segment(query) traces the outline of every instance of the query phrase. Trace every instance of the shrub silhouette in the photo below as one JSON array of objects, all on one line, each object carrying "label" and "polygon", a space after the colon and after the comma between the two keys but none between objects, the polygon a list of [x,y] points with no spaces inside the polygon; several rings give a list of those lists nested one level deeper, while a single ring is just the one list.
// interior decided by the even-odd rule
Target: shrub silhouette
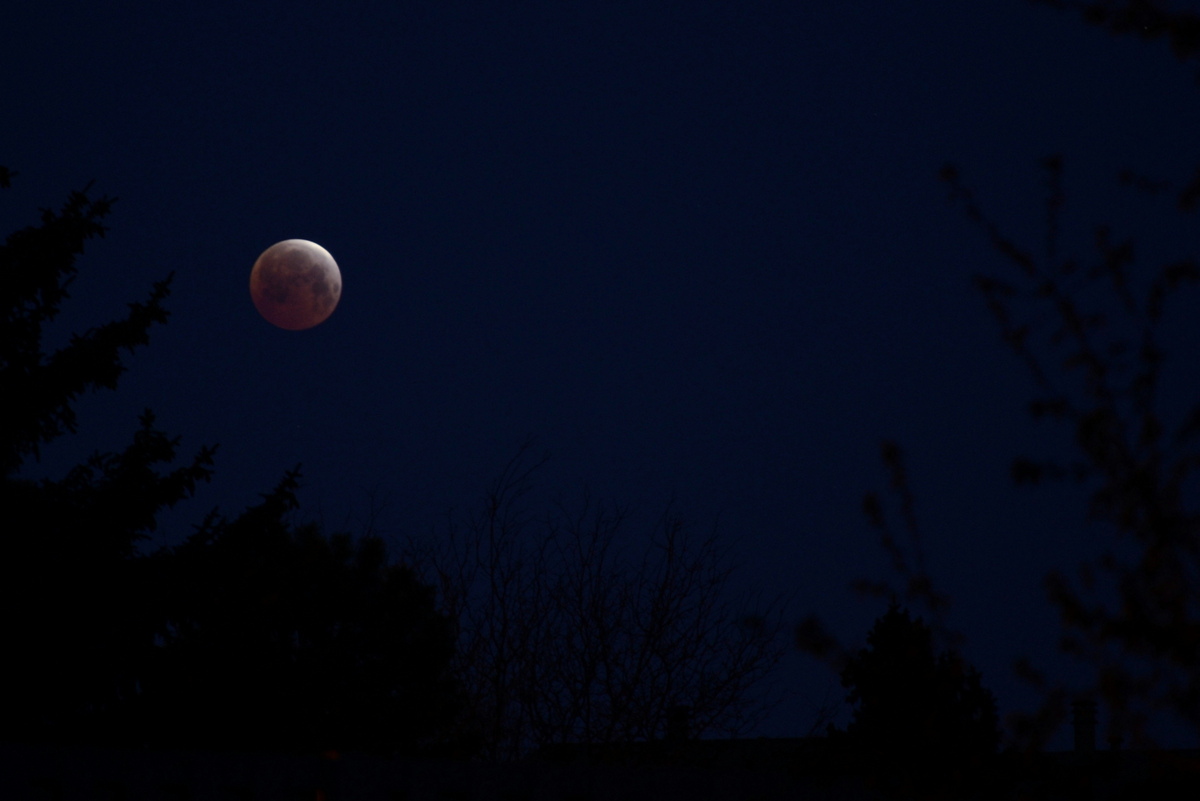
[{"label": "shrub silhouette", "polygon": [[842,684],[849,690],[847,700],[855,708],[843,740],[864,773],[881,789],[915,797],[957,795],[975,786],[995,755],[1000,737],[995,697],[982,685],[979,673],[952,650],[936,652],[931,629],[894,601],[869,632],[866,647],[848,657],[841,673]]},{"label": "shrub silhouette", "polygon": [[407,567],[389,563],[383,541],[372,537],[326,536],[314,525],[291,525],[286,516],[295,506],[296,474],[291,474],[259,504],[232,521],[211,517],[180,547],[157,554],[153,574],[165,607],[158,650],[147,678],[140,711],[143,727],[189,745],[317,751],[349,749],[390,753],[418,751],[454,713],[454,688],[447,671],[454,647],[451,620],[435,611],[433,589],[420,583]]}]

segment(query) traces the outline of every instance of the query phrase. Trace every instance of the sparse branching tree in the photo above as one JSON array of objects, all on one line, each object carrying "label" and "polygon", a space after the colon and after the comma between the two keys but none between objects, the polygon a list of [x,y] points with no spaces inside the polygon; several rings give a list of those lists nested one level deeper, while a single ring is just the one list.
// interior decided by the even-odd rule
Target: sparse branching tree
[{"label": "sparse branching tree", "polygon": [[[1041,393],[1029,404],[1032,416],[1065,426],[1073,435],[1077,457],[1067,460],[1022,457],[1015,460],[1011,473],[1018,485],[1065,479],[1081,484],[1088,493],[1087,521],[1116,535],[1111,544],[1097,543],[1097,556],[1081,563],[1076,581],[1056,570],[1047,576],[1047,590],[1063,621],[1062,648],[1096,666],[1095,692],[1108,701],[1114,723],[1137,735],[1152,712],[1175,713],[1200,733],[1200,521],[1196,482],[1200,459],[1200,400],[1172,424],[1158,393],[1169,349],[1163,343],[1162,324],[1170,307],[1196,302],[1200,263],[1184,254],[1148,271],[1136,269],[1133,241],[1118,239],[1111,225],[1096,226],[1093,255],[1082,259],[1059,255],[1059,215],[1062,204],[1062,160],[1056,157],[1043,161],[1049,192],[1046,241],[1040,256],[1016,244],[988,217],[952,167],[942,173],[955,198],[1014,269],[1006,276],[977,275],[975,280],[999,326],[1004,341],[1028,367]],[[1025,663],[1023,673],[1035,681],[1039,674]],[[1061,698],[1061,688],[1047,688],[1050,698]]]},{"label": "sparse branching tree", "polygon": [[585,500],[573,509],[563,506],[544,518],[534,517],[528,497],[537,466],[523,449],[494,484],[478,514],[450,527],[438,546],[416,557],[427,579],[439,586],[444,607],[460,625],[456,675],[464,682],[469,716],[462,724],[479,738],[482,756],[499,760],[516,759],[541,746],[563,743],[612,743],[663,738],[670,709],[688,707],[690,735],[745,733],[765,711],[764,684],[784,652],[780,601],[755,609],[751,600],[730,597],[731,569],[714,535],[694,541],[680,518],[668,509],[643,554],[632,560],[620,546],[627,527],[625,515]]},{"label": "sparse branching tree", "polygon": [[[1006,344],[1027,367],[1040,392],[1028,407],[1034,419],[1060,424],[1073,437],[1074,459],[1018,457],[1011,472],[1017,485],[1067,480],[1084,487],[1089,501],[1084,516],[1090,527],[1116,535],[1109,542],[1096,542],[1096,555],[1080,563],[1076,577],[1055,570],[1046,577],[1047,593],[1062,619],[1062,649],[1095,668],[1095,680],[1085,692],[1102,698],[1109,708],[1110,737],[1143,740],[1149,716],[1168,712],[1200,733],[1200,500],[1196,483],[1200,461],[1200,400],[1181,412],[1165,407],[1159,391],[1168,357],[1181,357],[1164,343],[1164,320],[1185,303],[1195,306],[1200,273],[1197,256],[1182,253],[1149,268],[1137,266],[1138,249],[1110,225],[1096,225],[1088,256],[1063,256],[1061,219],[1065,202],[1063,158],[1055,155],[1042,161],[1047,187],[1044,242],[1032,250],[1011,238],[984,210],[953,165],[944,168],[941,176],[957,202],[1011,269],[1005,276],[979,272],[973,278]],[[1167,40],[1181,62],[1200,60],[1200,16],[1149,0],[1032,0],[1037,3],[1080,12],[1084,21],[1115,34]],[[1069,693],[1024,658],[1016,662],[1017,673],[1042,690],[1044,701],[1036,711],[1014,718],[1019,742],[1040,748],[1064,718]],[[898,550],[873,495],[864,506],[906,585],[900,597],[921,599],[935,612],[944,599],[932,590],[919,558],[920,541],[912,537],[912,551]],[[1157,213],[1190,215],[1200,204],[1200,171],[1179,180],[1153,178],[1125,168],[1116,178],[1150,203],[1157,197],[1171,200]],[[843,665],[847,653],[812,617],[796,627],[797,642],[803,649]],[[915,533],[903,482],[893,484],[901,498],[905,526]],[[861,588],[876,594],[890,589],[887,583],[862,583]]]},{"label": "sparse branching tree", "polygon": [[[910,608],[924,610],[929,619],[928,626],[938,646],[947,649],[960,649],[965,645],[966,637],[950,625],[949,618],[953,600],[937,587],[926,563],[922,533],[916,508],[916,494],[909,481],[903,450],[894,441],[883,441],[880,448],[881,460],[888,476],[888,489],[899,509],[901,524],[898,530],[887,511],[885,501],[879,492],[869,491],[864,494],[862,508],[868,523],[877,533],[880,544],[888,556],[892,576],[872,579],[864,578],[853,581],[851,587],[860,597],[901,602]],[[799,649],[827,663],[837,672],[843,671],[851,653],[816,615],[808,615],[792,630]]]}]

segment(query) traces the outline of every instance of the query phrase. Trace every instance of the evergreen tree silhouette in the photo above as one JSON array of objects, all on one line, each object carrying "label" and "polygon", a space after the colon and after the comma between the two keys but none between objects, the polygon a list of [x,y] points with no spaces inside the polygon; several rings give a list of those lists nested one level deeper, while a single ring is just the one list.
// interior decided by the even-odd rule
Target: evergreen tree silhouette
[{"label": "evergreen tree silhouette", "polygon": [[855,712],[843,738],[874,785],[888,793],[903,797],[959,797],[979,787],[980,778],[989,768],[1000,738],[995,696],[981,684],[980,674],[953,651],[936,652],[932,631],[924,622],[893,602],[868,633],[867,646],[849,657],[840,676]]},{"label": "evergreen tree silhouette", "polygon": [[[60,312],[87,241],[103,235],[112,200],[90,198],[87,190],[72,193],[60,211],[42,211],[41,223],[13,233],[0,249],[0,394],[7,406],[0,428],[0,504],[7,524],[0,531],[0,587],[4,632],[6,682],[0,693],[0,741],[127,743],[302,750],[346,748],[409,752],[436,737],[440,723],[454,715],[454,686],[447,674],[453,644],[451,621],[434,609],[432,589],[419,583],[409,569],[390,563],[382,541],[324,534],[318,527],[292,525],[298,474],[293,470],[262,502],[230,521],[213,512],[181,546],[142,553],[138,546],[156,531],[158,514],[189,496],[211,475],[214,448],[202,448],[187,465],[172,468],[180,442],[157,429],[148,409],[125,450],[96,454],[56,479],[30,479],[22,471],[46,444],[77,431],[74,405],[86,391],[117,388],[124,354],[148,343],[149,328],[165,322],[170,277],[154,285],[147,301],[131,304],[126,317],[73,336],[66,346],[50,354],[43,350],[44,328]],[[0,187],[9,185],[15,173],[0,167]]]},{"label": "evergreen tree silhouette", "polygon": [[[0,427],[0,505],[6,518],[0,574],[9,679],[0,695],[0,736],[11,739],[79,736],[86,720],[105,716],[134,690],[133,655],[150,645],[143,594],[129,568],[138,543],[155,530],[158,513],[192,494],[197,483],[209,478],[213,449],[202,448],[189,464],[162,472],[159,467],[174,462],[179,442],[155,428],[152,412],[145,411],[130,444],[119,453],[97,453],[59,479],[28,480],[20,472],[30,459],[37,460],[44,445],[76,430],[75,402],[88,391],[115,388],[124,368],[122,355],[148,343],[150,327],[165,322],[170,277],[154,285],[146,301],[130,304],[127,316],[71,337],[67,345],[49,354],[43,351],[43,332],[66,300],[86,241],[104,235],[103,218],[111,211],[111,198],[91,198],[86,190],[72,193],[60,211],[43,210],[40,223],[12,233],[0,248],[0,394],[7,408]],[[8,186],[14,173],[2,168],[3,186]]]},{"label": "evergreen tree silhouette", "polygon": [[157,554],[154,570],[166,608],[154,667],[148,674],[140,711],[153,731],[181,743],[211,747],[265,748],[308,752],[345,749],[412,753],[431,740],[455,712],[455,689],[448,673],[454,637],[450,620],[436,610],[432,588],[420,583],[409,568],[389,563],[383,541],[369,537],[354,540],[344,533],[325,537],[316,525],[292,525],[286,518],[296,504],[297,473],[292,472],[259,504],[230,522],[213,515],[180,547]]}]

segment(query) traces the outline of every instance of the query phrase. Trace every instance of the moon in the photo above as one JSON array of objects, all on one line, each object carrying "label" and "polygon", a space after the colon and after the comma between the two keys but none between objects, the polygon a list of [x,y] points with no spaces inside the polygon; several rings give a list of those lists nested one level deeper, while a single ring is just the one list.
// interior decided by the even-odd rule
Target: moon
[{"label": "moon", "polygon": [[301,239],[290,239],[276,243],[262,253],[255,262],[250,275],[250,293],[257,311],[271,324],[287,330],[304,330],[320,324],[332,314],[340,298],[342,283],[340,271],[331,254],[317,243]]}]

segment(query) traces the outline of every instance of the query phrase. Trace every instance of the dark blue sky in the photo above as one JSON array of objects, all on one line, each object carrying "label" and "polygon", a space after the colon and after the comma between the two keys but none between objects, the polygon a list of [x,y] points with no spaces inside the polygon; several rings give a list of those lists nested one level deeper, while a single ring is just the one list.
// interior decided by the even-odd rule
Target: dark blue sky
[{"label": "dark blue sky", "polygon": [[[1017,453],[1061,453],[1065,438],[1026,419],[1032,383],[1002,345],[970,275],[1006,270],[936,178],[942,163],[955,161],[995,217],[1031,247],[1043,236],[1041,156],[1065,155],[1068,245],[1085,254],[1093,224],[1110,219],[1171,255],[1195,246],[1194,223],[1117,187],[1121,167],[1172,179],[1193,168],[1200,117],[1194,76],[1161,45],[1114,39],[1068,16],[1016,0],[908,3],[640,2],[357,2],[344,9],[329,3],[25,3],[7,12],[0,58],[0,162],[21,173],[0,209],[6,232],[93,178],[97,192],[118,196],[107,239],[91,245],[58,335],[112,318],[173,269],[172,319],[133,360],[120,390],[81,403],[82,437],[49,451],[43,468],[53,473],[91,449],[120,447],[145,405],[191,449],[220,442],[215,481],[170,523],[169,542],[216,503],[235,513],[302,461],[305,507],[336,524],[366,510],[373,487],[389,502],[380,524],[391,534],[425,536],[451,508],[472,504],[528,435],[553,456],[540,478],[547,493],[592,494],[633,508],[632,546],[671,498],[700,533],[717,523],[748,587],[794,595],[793,617],[816,611],[846,640],[859,641],[881,608],[847,589],[853,578],[887,576],[885,559],[859,509],[864,490],[884,485],[878,442],[894,437],[907,450],[933,571],[958,602],[953,619],[1005,712],[1032,703],[1007,667],[1022,652],[1071,679],[1070,665],[1052,657],[1056,628],[1040,576],[1092,553],[1078,495],[1011,488],[1007,465]],[[345,278],[341,306],[325,324],[303,333],[277,330],[258,317],[246,291],[250,267],[261,250],[285,238],[314,239],[333,253]],[[796,654],[780,676],[797,693],[762,726],[762,735],[803,734],[829,682],[828,670]],[[1200,339],[1193,313],[1178,320],[1179,361],[1193,364]],[[1194,371],[1169,375],[1168,394],[1195,391]]]}]

